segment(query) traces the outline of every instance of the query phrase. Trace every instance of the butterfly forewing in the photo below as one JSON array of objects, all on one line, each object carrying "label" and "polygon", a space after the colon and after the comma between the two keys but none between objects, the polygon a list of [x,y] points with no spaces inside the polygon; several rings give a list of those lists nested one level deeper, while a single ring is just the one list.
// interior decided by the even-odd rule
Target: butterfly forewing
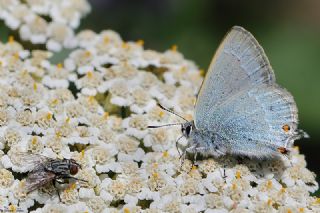
[{"label": "butterfly forewing", "polygon": [[207,113],[216,109],[231,96],[240,91],[260,84],[272,84],[275,80],[275,76],[268,60],[262,48],[251,34],[243,28],[237,26],[232,28],[230,32],[226,36],[217,50],[208,70],[204,81],[199,92],[195,110],[195,124],[197,128],[207,128],[211,126],[211,122],[207,118]]}]

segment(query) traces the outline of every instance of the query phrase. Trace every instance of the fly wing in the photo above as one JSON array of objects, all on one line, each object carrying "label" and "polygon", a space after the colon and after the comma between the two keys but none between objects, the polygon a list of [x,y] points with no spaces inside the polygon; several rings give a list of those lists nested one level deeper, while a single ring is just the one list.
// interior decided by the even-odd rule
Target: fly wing
[{"label": "fly wing", "polygon": [[55,174],[52,172],[45,171],[44,169],[40,170],[34,170],[34,171],[29,173],[27,178],[26,181],[25,189],[27,193],[28,193],[35,190],[44,185],[50,182],[55,178]]},{"label": "fly wing", "polygon": [[34,170],[38,167],[40,167],[50,159],[52,159],[45,156],[37,154],[33,154],[25,152],[17,152],[19,153],[15,153],[15,155],[11,156],[10,157],[13,163],[17,166],[25,168],[25,170],[30,171]]},{"label": "fly wing", "polygon": [[195,110],[195,126],[200,129],[210,129],[212,124],[208,113],[216,109],[236,93],[247,88],[250,88],[256,85],[267,84],[273,84],[275,81],[275,77],[272,69],[263,49],[252,35],[247,31],[241,27],[235,26],[231,30],[226,36],[219,47],[214,56],[211,63],[203,83],[199,92]]}]

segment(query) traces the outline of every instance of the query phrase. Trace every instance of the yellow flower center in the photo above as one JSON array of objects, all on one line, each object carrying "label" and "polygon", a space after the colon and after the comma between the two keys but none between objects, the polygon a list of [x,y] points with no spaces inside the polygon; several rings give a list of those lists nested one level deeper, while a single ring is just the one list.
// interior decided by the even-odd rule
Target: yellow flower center
[{"label": "yellow flower center", "polygon": [[51,104],[53,105],[57,105],[58,103],[58,99],[53,99],[55,100],[52,100]]},{"label": "yellow flower center", "polygon": [[176,52],[178,48],[177,45],[172,45],[171,50],[175,52]]},{"label": "yellow flower center", "polygon": [[80,159],[83,159],[85,154],[85,151],[83,149],[81,152]]},{"label": "yellow flower center", "polygon": [[104,119],[108,119],[109,117],[109,112],[104,112],[103,117]]},{"label": "yellow flower center", "polygon": [[95,97],[93,96],[89,96],[88,99],[89,104],[94,104],[95,100]]},{"label": "yellow flower center", "polygon": [[62,63],[58,63],[57,66],[58,70],[62,69],[63,68],[63,64]]},{"label": "yellow flower center", "polygon": [[153,168],[158,168],[158,163],[153,163]]},{"label": "yellow flower center", "polygon": [[53,115],[51,114],[53,113],[48,112],[46,116],[47,121],[48,120],[51,120]]},{"label": "yellow flower center", "polygon": [[124,210],[124,213],[130,213],[130,212],[129,208],[124,208],[123,212]]},{"label": "yellow flower center", "polygon": [[88,78],[92,78],[93,77],[93,73],[94,72],[91,71],[87,72],[87,76]]},{"label": "yellow flower center", "polygon": [[159,114],[160,117],[162,117],[166,114],[162,111],[160,111]]},{"label": "yellow flower center", "polygon": [[103,41],[106,45],[107,44],[110,42],[110,38],[108,36],[104,36]]},{"label": "yellow flower center", "polygon": [[232,185],[232,190],[236,190],[237,188],[237,186],[234,182]]},{"label": "yellow flower center", "polygon": [[180,70],[179,70],[181,74],[182,74],[186,73],[187,69],[184,65]]},{"label": "yellow flower center", "polygon": [[124,42],[123,42],[121,47],[124,49],[128,49],[129,47],[128,43]]},{"label": "yellow flower center", "polygon": [[34,91],[37,91],[38,88],[37,83],[34,83],[33,86]]},{"label": "yellow flower center", "polygon": [[16,54],[13,54],[13,57],[17,60],[20,58],[18,53],[14,53]]},{"label": "yellow flower center", "polygon": [[159,176],[160,175],[156,172],[155,172],[152,174],[153,178],[157,179]]},{"label": "yellow flower center", "polygon": [[170,156],[169,155],[168,151],[164,151],[162,155],[162,156],[166,158],[166,157]]},{"label": "yellow flower center", "polygon": [[62,135],[60,131],[56,131],[55,134],[57,138],[60,138]]},{"label": "yellow flower center", "polygon": [[68,193],[72,191],[76,188],[76,184],[74,183],[72,183],[65,191]]},{"label": "yellow flower center", "polygon": [[8,41],[9,43],[13,43],[15,41],[14,36],[9,36]]},{"label": "yellow flower center", "polygon": [[204,77],[205,75],[205,71],[202,69],[200,69],[199,72],[200,76]]},{"label": "yellow flower center", "polygon": [[191,171],[193,171],[197,170],[197,166],[195,165],[193,165],[191,169]]},{"label": "yellow flower center", "polygon": [[241,172],[240,171],[236,171],[236,176],[235,174],[236,178],[236,179],[240,179],[241,177]]},{"label": "yellow flower center", "polygon": [[38,144],[37,143],[37,138],[35,137],[33,137],[31,143],[34,145]]},{"label": "yellow flower center", "polygon": [[142,46],[144,45],[144,40],[139,40],[135,43],[137,43],[137,45]]},{"label": "yellow flower center", "polygon": [[9,211],[12,212],[16,212],[17,208],[16,209],[15,205],[11,204],[9,207]]},{"label": "yellow flower center", "polygon": [[91,56],[91,52],[90,51],[86,51],[85,54],[86,57],[90,57]]}]

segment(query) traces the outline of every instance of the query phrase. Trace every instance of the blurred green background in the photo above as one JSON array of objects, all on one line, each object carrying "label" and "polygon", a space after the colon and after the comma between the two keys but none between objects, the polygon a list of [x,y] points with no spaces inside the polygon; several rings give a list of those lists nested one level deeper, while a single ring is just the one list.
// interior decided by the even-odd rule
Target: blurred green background
[{"label": "blurred green background", "polygon": [[[295,143],[300,146],[301,152],[305,154],[310,169],[320,175],[320,89],[320,0],[271,0],[267,1],[255,0],[247,0],[243,1],[235,0],[152,0],[89,0],[92,6],[92,12],[82,20],[81,29],[89,28],[98,32],[104,29],[111,29],[117,31],[126,40],[133,40],[144,39],[146,48],[163,51],[176,44],[185,57],[196,62],[202,69],[206,70],[219,43],[227,31],[234,25],[239,25],[244,27],[254,35],[263,47],[275,71],[277,82],[289,90],[294,96],[299,109],[300,127],[310,134],[311,138],[299,141]],[[0,34],[1,38],[7,38],[8,34],[1,25]]]},{"label": "blurred green background", "polygon": [[289,90],[295,98],[299,109],[300,123],[300,128],[304,129],[312,138],[298,141],[295,143],[300,146],[301,152],[305,154],[310,169],[320,175],[320,169],[319,165],[320,159],[320,1],[314,0],[271,0],[267,1],[251,0],[242,1],[236,0],[137,0],[91,0],[92,10],[91,14],[82,21],[81,28],[90,28],[98,32],[104,29],[111,29],[117,31],[126,40],[133,40],[144,39],[146,48],[163,51],[176,44],[185,57],[195,61],[201,68],[206,70],[219,43],[227,31],[234,25],[239,25],[244,27],[254,35],[263,47],[275,71],[277,82]]}]

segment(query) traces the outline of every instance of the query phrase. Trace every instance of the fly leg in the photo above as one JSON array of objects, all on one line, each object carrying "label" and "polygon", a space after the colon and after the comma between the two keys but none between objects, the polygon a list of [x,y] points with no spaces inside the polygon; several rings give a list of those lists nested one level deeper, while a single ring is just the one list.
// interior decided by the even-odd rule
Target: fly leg
[{"label": "fly leg", "polygon": [[67,179],[71,179],[84,182],[89,182],[86,180],[80,179],[66,174],[66,175],[61,176],[60,178]]},{"label": "fly leg", "polygon": [[56,186],[56,182],[60,183],[60,184],[65,182],[55,179],[53,179],[52,182],[53,185],[56,190],[57,194],[58,194],[59,200],[61,203],[61,199],[59,190]]}]

